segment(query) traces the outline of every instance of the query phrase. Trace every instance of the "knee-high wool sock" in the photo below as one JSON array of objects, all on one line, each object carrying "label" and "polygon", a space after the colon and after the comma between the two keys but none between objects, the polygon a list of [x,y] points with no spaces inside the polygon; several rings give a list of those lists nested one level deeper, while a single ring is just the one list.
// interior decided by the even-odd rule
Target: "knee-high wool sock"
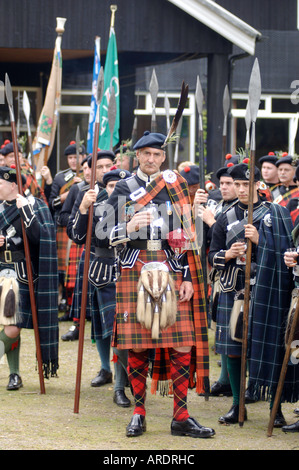
[{"label": "knee-high wool sock", "polygon": [[7,356],[8,364],[10,369],[10,373],[19,373],[19,364],[20,342],[20,335],[14,338],[9,338],[5,333],[3,329],[0,333],[0,359],[5,353]]},{"label": "knee-high wool sock", "polygon": [[187,408],[187,397],[189,381],[190,369],[191,352],[185,353],[170,349],[170,366],[171,376],[173,383],[174,404],[173,412],[173,416],[175,420],[180,421],[184,421],[189,418],[189,414]]},{"label": "knee-high wool sock", "polygon": [[241,357],[228,357],[227,360],[227,367],[231,386],[233,395],[233,405],[239,405],[240,390],[241,368]]},{"label": "knee-high wool sock", "polygon": [[103,339],[96,339],[96,344],[98,352],[100,357],[101,363],[101,368],[107,371],[107,372],[111,372],[110,361],[110,352],[111,336],[109,336]]},{"label": "knee-high wool sock", "polygon": [[221,384],[227,385],[230,383],[229,380],[227,368],[227,356],[225,355],[221,355],[221,369],[220,376],[218,380]]},{"label": "knee-high wool sock", "polygon": [[146,383],[149,365],[148,352],[147,350],[139,353],[129,350],[128,353],[128,377],[131,384],[135,402],[135,406],[133,414],[139,414],[145,416],[146,414],[145,406],[146,390]]},{"label": "knee-high wool sock", "polygon": [[20,347],[21,339],[20,334],[16,339],[15,337],[15,341],[12,345],[11,348],[7,353],[7,359],[9,367],[10,373],[11,374],[15,373],[19,375],[19,367]]}]

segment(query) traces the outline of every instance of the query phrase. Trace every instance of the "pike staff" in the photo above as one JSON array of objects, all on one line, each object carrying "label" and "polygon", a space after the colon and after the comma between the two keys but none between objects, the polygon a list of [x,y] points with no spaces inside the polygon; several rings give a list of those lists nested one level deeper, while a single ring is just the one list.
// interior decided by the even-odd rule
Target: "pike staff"
[{"label": "pike staff", "polygon": [[[86,240],[85,249],[85,255],[83,276],[81,305],[80,316],[79,342],[78,347],[77,373],[76,380],[74,413],[79,413],[79,408],[82,365],[83,351],[84,335],[86,311],[88,284],[88,275],[90,258],[92,230],[93,226],[93,203],[89,208]],[[91,167],[91,174],[90,189],[94,189],[95,185],[96,175],[97,153],[98,147],[100,124],[100,106],[104,91],[104,77],[103,68],[101,67],[98,78],[97,87],[97,94],[96,98],[97,106],[97,112],[95,122],[94,132],[93,151]]]},{"label": "pike staff", "polygon": [[285,353],[281,371],[278,383],[274,401],[270,416],[269,424],[268,425],[267,436],[270,437],[272,436],[275,418],[280,404],[280,401],[285,379],[286,374],[291,353],[291,347],[295,334],[299,317],[299,302],[297,297],[297,302],[294,314],[292,321]]},{"label": "pike staff", "polygon": [[[164,105],[166,116],[166,128],[169,129],[170,127],[170,103],[167,95],[165,91],[164,104]],[[173,168],[173,157],[172,146],[168,146],[168,153],[169,169],[172,170]]]},{"label": "pike staff", "polygon": [[[33,325],[35,338],[37,362],[38,362],[39,379],[40,383],[40,390],[41,394],[45,394],[44,376],[43,371],[41,350],[38,326],[37,311],[34,291],[33,276],[30,251],[27,237],[23,221],[21,218],[22,231],[26,264],[28,276],[28,283],[30,298]],[[6,96],[8,104],[11,124],[12,138],[16,167],[16,175],[19,194],[23,195],[23,189],[19,157],[17,137],[14,113],[13,104],[13,96],[10,81],[7,73],[5,76],[5,86]]]},{"label": "pike staff", "polygon": [[[255,155],[256,151],[255,132],[255,125],[260,102],[261,90],[261,80],[258,59],[255,59],[251,74],[249,85],[249,96],[251,123],[252,127],[250,149],[250,165],[249,188],[248,215],[248,224],[253,224],[253,208],[254,186]],[[242,344],[241,367],[240,393],[239,414],[239,425],[243,427],[245,412],[245,400],[246,378],[247,348],[248,322],[250,299],[250,274],[251,266],[252,244],[251,240],[247,239],[247,246],[246,258],[245,281],[244,302],[243,321],[243,335]]]},{"label": "pike staff", "polygon": [[80,170],[80,161],[79,163],[80,155],[80,130],[79,126],[77,126],[76,135],[76,176],[79,176]]},{"label": "pike staff", "polygon": [[[205,189],[205,180],[204,157],[204,147],[203,124],[202,114],[204,97],[199,77],[197,75],[197,79],[195,95],[196,103],[198,114],[198,136],[199,158],[199,184],[200,188]],[[202,222],[201,229],[201,236],[200,238],[201,242],[199,243],[201,247],[201,258],[203,274],[204,284],[205,297],[207,300],[207,273],[206,250],[206,234]]]},{"label": "pike staff", "polygon": [[230,97],[229,92],[228,85],[226,85],[224,90],[223,99],[223,113],[224,115],[223,128],[222,145],[223,161],[225,161],[226,150],[227,138],[227,120],[228,114],[230,107]]}]

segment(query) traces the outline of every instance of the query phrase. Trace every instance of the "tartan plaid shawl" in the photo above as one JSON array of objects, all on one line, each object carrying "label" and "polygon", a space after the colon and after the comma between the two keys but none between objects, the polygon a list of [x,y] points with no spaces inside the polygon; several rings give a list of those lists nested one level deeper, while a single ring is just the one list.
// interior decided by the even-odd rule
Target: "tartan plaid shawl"
[{"label": "tartan plaid shawl", "polygon": [[[291,246],[291,240],[292,222],[288,211],[279,205],[271,203],[270,212],[272,225],[262,222],[259,231],[259,241],[257,253],[257,264],[256,283],[254,287],[249,338],[249,386],[253,388],[256,397],[274,397],[278,382],[285,351],[284,340],[285,328],[291,297],[292,286],[289,271],[283,260],[283,254],[287,248]],[[283,400],[291,401],[298,401],[298,390],[292,376],[296,367],[289,367],[285,382]]]},{"label": "tartan plaid shawl", "polygon": [[27,188],[33,196],[41,199],[48,205],[47,199],[46,198],[44,192],[39,185],[35,177],[32,169],[28,162],[23,160],[22,164],[21,165],[21,170],[22,174],[26,177],[26,182],[23,188],[24,192],[25,192]]},{"label": "tartan plaid shawl", "polygon": [[[40,199],[35,198],[33,209],[40,223],[39,265],[38,280],[35,286],[35,294],[39,333],[44,373],[46,378],[50,375],[55,375],[58,368],[58,343],[59,339],[58,322],[58,312],[57,308],[58,302],[58,278],[55,233],[53,221],[47,205]],[[20,216],[19,212],[16,205],[6,207],[4,211],[0,213],[0,229],[4,229],[12,224],[13,221]],[[27,289],[28,297],[25,302],[29,307],[30,312],[30,302],[29,289]]]},{"label": "tartan plaid shawl", "polygon": [[[146,205],[166,186],[169,195],[175,210],[181,219],[183,228],[189,237],[191,242],[192,249],[187,251],[188,262],[194,290],[194,294],[192,299],[193,307],[195,338],[195,347],[192,348],[192,357],[190,371],[190,385],[192,388],[196,385],[197,394],[203,391],[209,391],[209,354],[208,331],[205,296],[204,293],[202,268],[198,249],[196,245],[195,227],[194,222],[187,182],[179,173],[175,171],[176,179],[174,182],[170,183],[165,180],[162,173],[145,188],[146,194],[137,200],[134,206],[136,212]],[[156,349],[156,356],[155,365],[153,373],[153,380],[157,381],[163,370],[165,376],[165,361],[158,361],[159,358],[167,359],[167,353]],[[134,204],[131,200],[126,205]],[[196,374],[196,383],[193,375]]]},{"label": "tartan plaid shawl", "polygon": [[289,202],[292,198],[296,198],[299,197],[299,190],[297,187],[290,190],[283,195],[281,197],[277,203],[281,206],[284,207],[286,207]]}]

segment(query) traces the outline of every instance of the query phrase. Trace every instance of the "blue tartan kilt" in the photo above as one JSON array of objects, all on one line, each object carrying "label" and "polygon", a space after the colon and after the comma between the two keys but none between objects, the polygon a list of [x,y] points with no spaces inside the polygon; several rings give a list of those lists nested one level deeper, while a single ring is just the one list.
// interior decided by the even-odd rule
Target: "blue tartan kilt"
[{"label": "blue tartan kilt", "polygon": [[230,329],[230,321],[231,313],[233,306],[234,302],[234,298],[238,290],[244,288],[244,274],[239,272],[236,288],[237,289],[229,292],[220,291],[217,309],[216,322],[215,347],[218,354],[231,355],[241,356],[242,352],[242,343],[235,341],[231,338]]},{"label": "blue tartan kilt", "polygon": [[234,302],[234,298],[236,291],[230,292],[220,292],[218,304],[217,313],[215,340],[216,353],[220,354],[229,355],[233,355],[240,356],[242,351],[242,343],[236,342],[231,338],[229,325],[230,321],[231,312]]},{"label": "blue tartan kilt", "polygon": [[[71,307],[70,314],[71,318],[79,319],[81,312],[82,287],[83,281],[84,268],[85,256],[85,248],[84,248],[78,265],[76,278]],[[92,302],[94,290],[94,286],[88,281],[87,299],[86,310],[86,319],[90,319],[91,317]],[[93,248],[90,253],[90,264],[94,257]]]},{"label": "blue tartan kilt", "polygon": [[110,284],[99,289],[94,289],[93,297],[92,314],[92,319],[91,338],[95,340],[100,339],[104,339],[112,335],[116,308],[116,287],[114,282]]}]

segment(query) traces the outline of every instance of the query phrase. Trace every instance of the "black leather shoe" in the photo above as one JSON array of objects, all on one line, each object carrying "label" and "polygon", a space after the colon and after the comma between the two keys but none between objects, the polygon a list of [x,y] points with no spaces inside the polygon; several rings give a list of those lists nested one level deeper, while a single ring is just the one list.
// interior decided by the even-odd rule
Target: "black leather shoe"
[{"label": "black leather shoe", "polygon": [[276,415],[275,418],[273,427],[278,428],[280,428],[286,425],[287,424],[285,419],[283,415],[281,410],[279,410]]},{"label": "black leather shoe", "polygon": [[6,390],[17,390],[23,386],[21,377],[18,374],[14,373],[9,375],[9,382],[6,388],[8,389]]},{"label": "black leather shoe", "polygon": [[94,387],[99,387],[106,384],[111,383],[112,383],[112,373],[107,371],[103,369],[101,369],[101,370],[97,376],[91,381],[91,386]]},{"label": "black leather shoe", "polygon": [[232,392],[230,384],[223,384],[218,381],[215,381],[211,387],[210,396],[232,396]]},{"label": "black leather shoe", "polygon": [[137,414],[134,414],[131,420],[126,429],[126,436],[129,437],[136,437],[142,435],[146,430],[146,425],[145,416]]},{"label": "black leather shoe", "polygon": [[188,436],[196,438],[207,438],[211,437],[215,435],[215,431],[211,428],[205,427],[200,425],[194,418],[190,417],[185,421],[177,421],[173,418],[171,425],[171,434],[178,436]]},{"label": "black leather shoe", "polygon": [[[232,406],[228,413],[218,419],[219,423],[224,424],[234,424],[238,423],[239,419],[239,405],[232,405]],[[244,419],[246,422],[247,418],[247,412],[245,407]]]},{"label": "black leather shoe", "polygon": [[131,406],[131,402],[127,397],[125,394],[124,390],[117,390],[114,392],[113,401],[115,403],[121,407],[129,407]]},{"label": "black leather shoe", "polygon": [[69,328],[68,332],[61,336],[61,339],[64,341],[71,341],[78,340],[79,336],[79,327],[75,325],[73,325]]},{"label": "black leather shoe", "polygon": [[282,427],[282,431],[285,432],[299,432],[299,421],[296,422],[290,425],[286,425]]},{"label": "black leather shoe", "polygon": [[246,388],[245,395],[245,403],[248,404],[255,403],[259,400],[255,398],[254,397],[252,393],[251,390],[247,389]]},{"label": "black leather shoe", "polygon": [[65,313],[63,316],[59,316],[58,319],[59,322],[64,321],[70,321],[73,319],[71,318],[69,313]]}]

